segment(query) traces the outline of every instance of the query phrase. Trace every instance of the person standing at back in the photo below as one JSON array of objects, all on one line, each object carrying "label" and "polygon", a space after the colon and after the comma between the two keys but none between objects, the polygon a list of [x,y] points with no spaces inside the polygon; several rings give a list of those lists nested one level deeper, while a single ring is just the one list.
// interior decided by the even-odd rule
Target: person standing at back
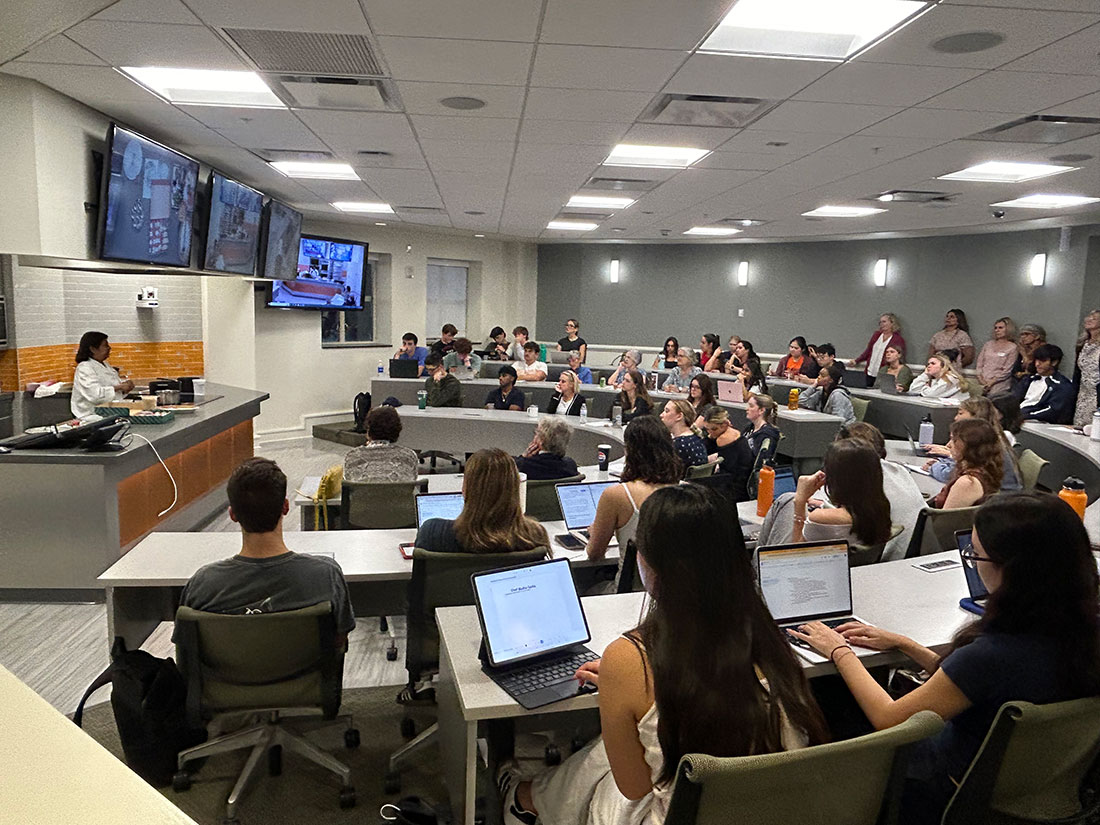
[{"label": "person standing at back", "polygon": [[977,377],[987,397],[1012,392],[1012,370],[1017,351],[1017,328],[1011,318],[1006,316],[998,319],[993,323],[992,338],[984,344],[978,355],[976,366]]},{"label": "person standing at back", "polygon": [[1076,344],[1073,381],[1077,394],[1077,398],[1073,423],[1077,427],[1083,427],[1087,424],[1091,424],[1093,416],[1098,407],[1097,386],[1100,381],[1100,310],[1092,310],[1084,317],[1083,330]]},{"label": "person standing at back", "polygon": [[574,351],[579,352],[582,364],[586,359],[587,345],[585,340],[579,336],[579,323],[576,319],[570,318],[565,323],[566,336],[558,340],[556,349],[559,351]]},{"label": "person standing at back", "polygon": [[952,359],[955,370],[960,370],[970,365],[974,360],[975,355],[973,341],[969,334],[969,327],[965,313],[960,309],[951,309],[945,314],[944,325],[942,329],[934,334],[929,342],[928,357],[948,350],[958,354]]},{"label": "person standing at back", "polygon": [[906,346],[905,341],[900,332],[900,326],[897,316],[892,313],[885,313],[879,317],[878,329],[872,335],[865,350],[858,356],[848,362],[848,366],[856,366],[861,363],[866,363],[865,370],[868,378],[872,380],[876,378],[881,368],[886,365],[885,350],[888,346],[894,346],[900,352],[904,353]]}]

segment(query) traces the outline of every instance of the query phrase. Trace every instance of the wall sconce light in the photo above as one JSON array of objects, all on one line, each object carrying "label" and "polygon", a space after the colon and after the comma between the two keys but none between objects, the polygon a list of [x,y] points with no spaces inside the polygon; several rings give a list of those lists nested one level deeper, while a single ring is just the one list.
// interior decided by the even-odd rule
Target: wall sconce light
[{"label": "wall sconce light", "polygon": [[1029,266],[1029,275],[1032,286],[1043,286],[1045,282],[1047,255],[1044,253],[1037,253],[1032,259]]},{"label": "wall sconce light", "polygon": [[619,282],[620,263],[619,259],[611,259],[609,269],[609,279],[610,283],[615,284]]},{"label": "wall sconce light", "polygon": [[887,279],[887,273],[888,259],[884,258],[879,258],[874,265],[873,276],[874,285],[878,287],[885,287]]},{"label": "wall sconce light", "polygon": [[747,286],[748,282],[749,268],[749,263],[743,260],[739,262],[737,269],[737,282],[739,286]]}]

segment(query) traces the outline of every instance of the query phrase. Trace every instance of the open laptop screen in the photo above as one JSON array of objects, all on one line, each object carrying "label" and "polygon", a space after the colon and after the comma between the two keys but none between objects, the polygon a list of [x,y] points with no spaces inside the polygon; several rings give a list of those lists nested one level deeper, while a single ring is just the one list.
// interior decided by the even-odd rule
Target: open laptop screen
[{"label": "open laptop screen", "polygon": [[775,467],[775,476],[773,490],[773,496],[776,498],[785,493],[795,493],[797,486],[797,480],[794,475],[792,467],[788,466]]},{"label": "open laptop screen", "polygon": [[[988,597],[988,592],[976,568],[973,568],[964,561],[963,568],[971,598],[976,601]],[[972,530],[964,530],[955,532],[956,545],[960,553],[960,557],[963,552],[969,552],[973,550]]]},{"label": "open laptop screen", "polygon": [[416,496],[417,514],[417,522],[419,528],[427,519],[434,518],[455,519],[462,512],[464,501],[461,493],[439,493],[437,494],[421,494]]},{"label": "open laptop screen", "polygon": [[592,483],[562,484],[555,487],[567,530],[579,530],[588,528],[595,519],[597,505],[600,497],[607,488],[615,486],[619,482],[596,482]]},{"label": "open laptop screen", "polygon": [[589,641],[590,636],[587,624],[573,580],[568,560],[563,558],[479,574],[472,576],[475,597],[490,663],[495,666],[510,664],[559,649]]},{"label": "open laptop screen", "polygon": [[775,620],[780,623],[817,619],[850,614],[852,610],[851,590],[847,542],[840,541],[779,546],[760,549],[758,554],[759,580],[762,595]]}]

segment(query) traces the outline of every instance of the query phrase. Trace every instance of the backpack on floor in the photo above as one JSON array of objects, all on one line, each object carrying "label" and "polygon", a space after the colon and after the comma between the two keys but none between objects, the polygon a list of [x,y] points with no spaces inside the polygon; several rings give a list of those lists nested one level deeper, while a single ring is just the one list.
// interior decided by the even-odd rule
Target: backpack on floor
[{"label": "backpack on floor", "polygon": [[75,724],[81,727],[84,707],[91,694],[106,684],[112,684],[111,702],[126,764],[152,786],[160,788],[169,785],[176,770],[178,752],[206,740],[205,731],[189,729],[186,718],[186,682],[172,658],[161,659],[141,650],[127,651],[122,637],[116,637],[111,652],[112,662],[92,683],[81,698],[73,718]]},{"label": "backpack on floor", "polygon": [[366,433],[366,418],[371,409],[372,399],[370,392],[360,392],[355,397],[353,401],[354,427],[354,432],[359,433]]}]

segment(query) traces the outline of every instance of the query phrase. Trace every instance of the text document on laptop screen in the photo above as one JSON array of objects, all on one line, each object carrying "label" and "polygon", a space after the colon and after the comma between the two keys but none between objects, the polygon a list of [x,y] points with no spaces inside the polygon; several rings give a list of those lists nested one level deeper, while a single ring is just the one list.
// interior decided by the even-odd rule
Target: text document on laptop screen
[{"label": "text document on laptop screen", "polygon": [[808,616],[823,616],[851,611],[850,577],[847,546],[843,543],[812,547],[797,547],[760,551],[759,556],[759,578],[762,595],[775,620],[780,623]]},{"label": "text document on laptop screen", "polygon": [[555,561],[474,576],[474,580],[492,662],[498,665],[570,645],[588,641],[589,634],[568,562],[563,559]]},{"label": "text document on laptop screen", "polygon": [[427,519],[434,518],[455,519],[462,512],[464,501],[462,493],[437,494],[420,495],[416,497],[418,520],[418,526],[422,525]]},{"label": "text document on laptop screen", "polygon": [[588,528],[595,521],[596,510],[599,498],[607,488],[616,486],[619,482],[598,482],[594,483],[560,485],[556,488],[566,527],[571,530],[575,530]]}]

